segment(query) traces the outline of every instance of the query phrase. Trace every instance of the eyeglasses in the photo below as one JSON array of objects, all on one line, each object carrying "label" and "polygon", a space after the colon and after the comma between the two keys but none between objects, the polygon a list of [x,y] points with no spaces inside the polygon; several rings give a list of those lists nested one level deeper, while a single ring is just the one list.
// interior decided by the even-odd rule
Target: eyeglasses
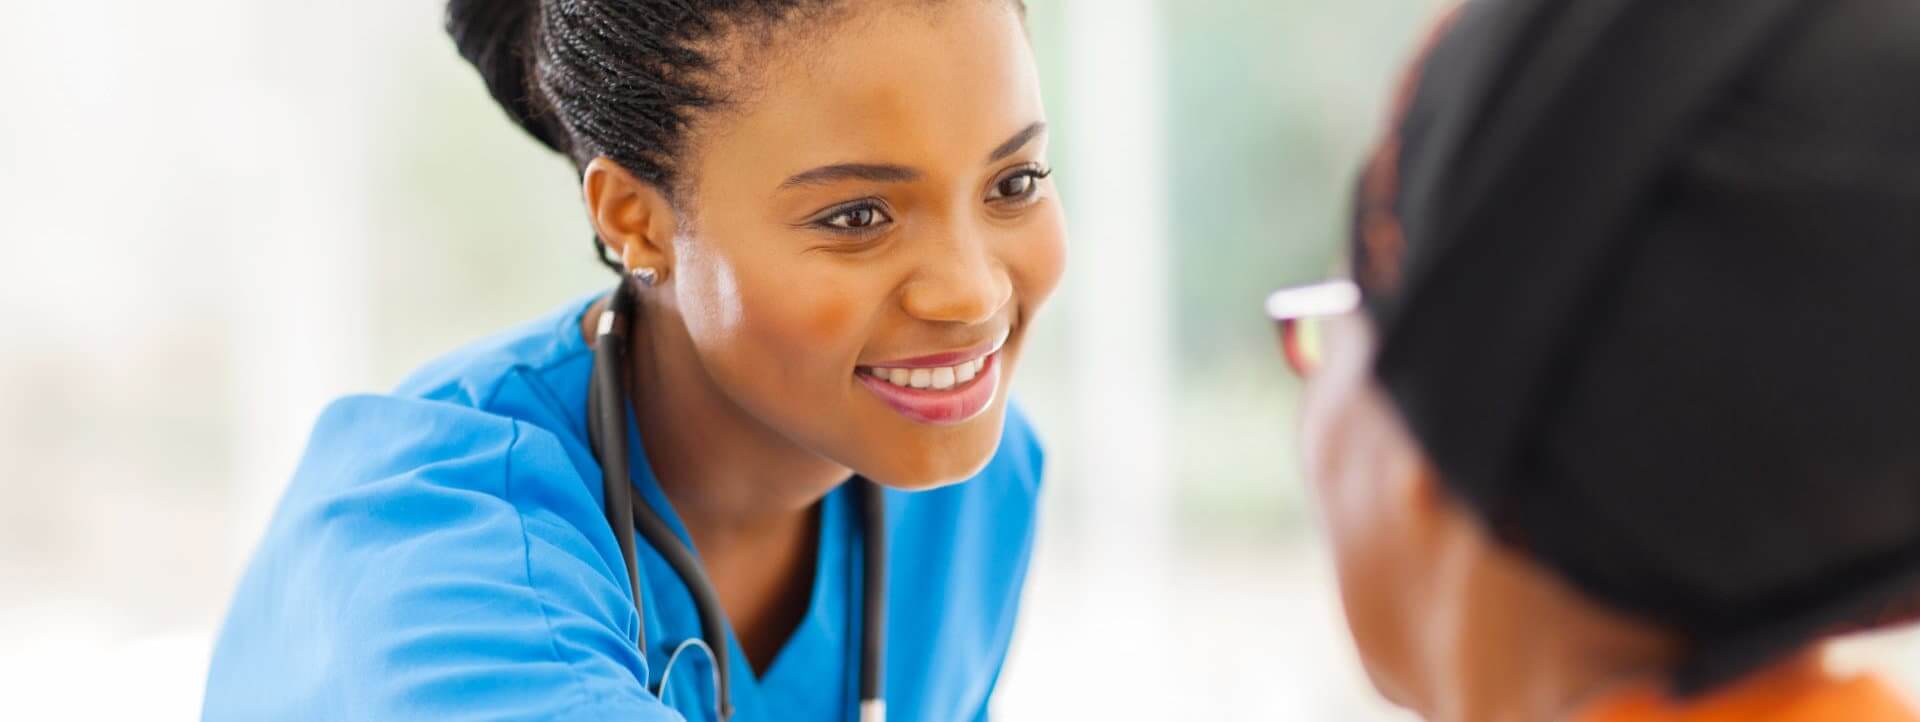
[{"label": "eyeglasses", "polygon": [[1346,280],[1335,280],[1280,289],[1269,295],[1265,303],[1265,312],[1276,323],[1282,353],[1295,373],[1304,378],[1315,372],[1323,360],[1322,323],[1330,318],[1356,310],[1361,300],[1358,285]]}]

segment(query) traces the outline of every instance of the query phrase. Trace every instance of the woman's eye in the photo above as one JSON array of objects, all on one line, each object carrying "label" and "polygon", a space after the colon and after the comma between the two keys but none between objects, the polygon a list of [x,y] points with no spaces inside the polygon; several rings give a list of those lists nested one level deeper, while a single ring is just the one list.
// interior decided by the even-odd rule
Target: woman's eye
[{"label": "woman's eye", "polygon": [[841,210],[823,219],[820,224],[836,230],[855,231],[866,231],[887,223],[892,220],[883,210],[873,206],[860,206]]},{"label": "woman's eye", "polygon": [[1035,180],[1032,176],[1022,174],[1003,180],[998,189],[1001,197],[1014,197],[1026,195],[1035,184]]},{"label": "woman's eye", "polygon": [[1039,181],[1049,176],[1051,172],[1029,168],[1004,178],[995,185],[992,196],[989,200],[998,201],[1027,199],[1037,193]]}]

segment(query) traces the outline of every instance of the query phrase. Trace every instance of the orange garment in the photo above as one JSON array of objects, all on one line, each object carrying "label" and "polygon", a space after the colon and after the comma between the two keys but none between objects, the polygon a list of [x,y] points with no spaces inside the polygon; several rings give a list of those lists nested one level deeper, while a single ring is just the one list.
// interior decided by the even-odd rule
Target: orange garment
[{"label": "orange garment", "polygon": [[1574,722],[1920,722],[1920,718],[1890,686],[1871,675],[1837,679],[1816,663],[1800,663],[1755,677],[1717,694],[1681,704],[1654,690],[1640,689],[1609,697],[1576,718]]}]

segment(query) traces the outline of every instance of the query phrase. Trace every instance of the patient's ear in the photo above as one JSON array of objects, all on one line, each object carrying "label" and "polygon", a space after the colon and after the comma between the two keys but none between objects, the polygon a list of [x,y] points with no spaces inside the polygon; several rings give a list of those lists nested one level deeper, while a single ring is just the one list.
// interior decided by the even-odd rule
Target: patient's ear
[{"label": "patient's ear", "polygon": [[677,211],[665,193],[653,184],[640,180],[616,162],[603,156],[589,162],[582,176],[582,191],[591,224],[611,254],[618,258],[627,269],[653,268],[664,278],[670,277],[673,263],[673,241],[680,225]]}]

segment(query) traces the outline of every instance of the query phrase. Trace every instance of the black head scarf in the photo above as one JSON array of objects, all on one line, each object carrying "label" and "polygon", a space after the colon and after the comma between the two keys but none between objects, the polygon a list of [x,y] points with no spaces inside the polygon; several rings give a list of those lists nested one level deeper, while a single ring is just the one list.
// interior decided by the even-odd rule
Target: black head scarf
[{"label": "black head scarf", "polygon": [[1827,634],[1903,618],[1920,592],[1920,3],[1899,0],[1472,0],[1449,19],[1409,81],[1397,124],[1359,184],[1353,267],[1381,336],[1377,375],[1450,487],[1504,540],[1527,550],[1594,598],[1683,635],[1692,651],[1676,682],[1683,693],[1732,679]]}]

